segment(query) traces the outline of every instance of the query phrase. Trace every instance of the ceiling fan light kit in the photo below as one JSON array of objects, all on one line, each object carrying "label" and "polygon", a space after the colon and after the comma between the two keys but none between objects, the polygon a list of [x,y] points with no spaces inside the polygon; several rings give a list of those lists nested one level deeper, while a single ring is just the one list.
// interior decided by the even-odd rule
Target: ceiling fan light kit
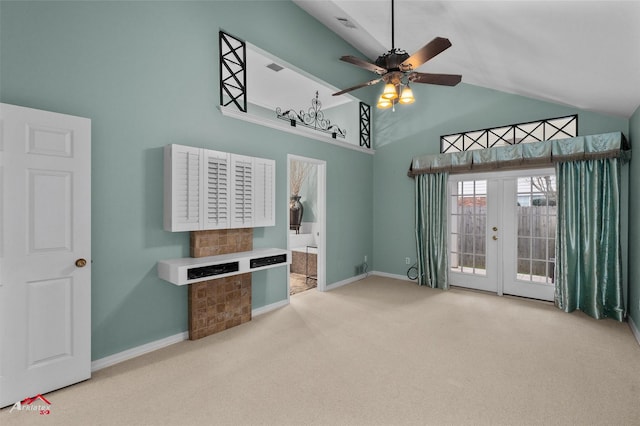
[{"label": "ceiling fan light kit", "polygon": [[391,33],[392,41],[392,49],[377,58],[375,64],[353,56],[342,56],[341,60],[373,72],[382,77],[339,91],[332,95],[336,96],[383,81],[385,86],[377,104],[378,109],[388,109],[397,103],[406,104],[411,104],[415,102],[413,92],[409,86],[409,82],[416,83],[433,84],[447,86],[456,86],[461,80],[461,75],[424,73],[413,71],[452,45],[447,38],[436,37],[412,55],[403,50],[394,48],[394,0],[391,0],[392,29]]},{"label": "ceiling fan light kit", "polygon": [[385,86],[382,94],[381,97],[388,100],[393,100],[398,98],[398,96],[395,85],[391,83],[387,83]]},{"label": "ceiling fan light kit", "polygon": [[382,109],[386,109],[391,108],[394,104],[394,102],[390,100],[380,97],[377,103],[377,108]]},{"label": "ceiling fan light kit", "polygon": [[[382,109],[387,109],[395,105],[396,102],[405,105],[411,104],[415,102],[415,99],[412,90],[408,84],[404,85],[401,82],[396,85],[392,83],[386,83],[384,90],[377,102],[377,108]],[[398,92],[402,93],[398,97]]]},{"label": "ceiling fan light kit", "polygon": [[415,98],[414,98],[412,89],[411,89],[408,85],[403,88],[402,93],[399,99],[399,103],[407,105],[407,104],[411,104],[415,102]]}]

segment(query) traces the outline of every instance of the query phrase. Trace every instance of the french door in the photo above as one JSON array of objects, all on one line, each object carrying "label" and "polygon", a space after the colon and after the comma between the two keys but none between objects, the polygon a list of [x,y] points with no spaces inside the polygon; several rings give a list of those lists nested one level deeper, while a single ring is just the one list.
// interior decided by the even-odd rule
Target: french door
[{"label": "french door", "polygon": [[538,170],[478,174],[472,175],[452,175],[449,180],[449,231],[450,235],[449,254],[449,280],[452,285],[493,292],[501,295],[506,294],[553,301],[554,295],[555,239],[556,223],[556,190],[555,173],[553,169]]}]

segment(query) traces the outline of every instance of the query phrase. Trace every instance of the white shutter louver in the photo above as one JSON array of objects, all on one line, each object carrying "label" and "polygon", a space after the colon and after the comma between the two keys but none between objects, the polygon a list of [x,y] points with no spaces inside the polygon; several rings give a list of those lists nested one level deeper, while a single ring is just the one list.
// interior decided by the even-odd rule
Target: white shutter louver
[{"label": "white shutter louver", "polygon": [[225,153],[221,153],[213,151],[207,151],[206,156],[206,160],[205,223],[205,229],[220,229],[229,227],[229,182],[228,178],[229,174],[229,156]]},{"label": "white shutter louver", "polygon": [[200,216],[200,208],[199,197],[200,177],[199,156],[195,154],[187,152],[177,152],[176,170],[176,191],[177,197],[176,216],[176,220],[181,223],[198,223]]},{"label": "white shutter louver", "polygon": [[233,222],[234,226],[245,227],[252,226],[253,212],[253,163],[250,157],[235,156],[233,167],[234,190],[233,195]]},{"label": "white shutter louver", "polygon": [[168,173],[165,179],[165,229],[173,231],[184,231],[200,229],[202,221],[201,202],[200,196],[201,188],[201,172],[202,166],[200,149],[177,145],[170,145],[165,148],[165,165],[168,169]]}]

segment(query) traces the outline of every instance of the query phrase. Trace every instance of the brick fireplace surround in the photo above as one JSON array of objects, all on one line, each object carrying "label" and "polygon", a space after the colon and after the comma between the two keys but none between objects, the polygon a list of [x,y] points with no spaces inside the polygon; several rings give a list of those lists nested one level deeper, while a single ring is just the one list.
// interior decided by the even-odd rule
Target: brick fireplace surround
[{"label": "brick fireplace surround", "polygon": [[[242,274],[195,283],[189,285],[188,294],[189,338],[195,340],[250,321],[252,305],[251,296],[251,273]],[[253,229],[249,228],[238,229],[192,231],[190,237],[190,247],[191,257],[203,257],[240,252],[253,250]]]}]

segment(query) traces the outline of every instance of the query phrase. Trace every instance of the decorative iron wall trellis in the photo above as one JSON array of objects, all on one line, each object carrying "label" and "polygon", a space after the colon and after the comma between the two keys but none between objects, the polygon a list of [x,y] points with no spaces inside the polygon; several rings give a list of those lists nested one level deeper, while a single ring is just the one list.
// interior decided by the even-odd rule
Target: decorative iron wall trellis
[{"label": "decorative iron wall trellis", "polygon": [[322,104],[320,100],[318,91],[316,91],[315,96],[311,101],[312,106],[305,113],[304,111],[296,112],[292,109],[283,112],[280,107],[276,107],[276,118],[289,121],[292,127],[296,127],[297,124],[322,132],[331,134],[332,138],[336,139],[338,137],[345,138],[346,134],[346,130],[340,128],[339,126],[332,124],[330,120],[324,117],[324,112],[321,110]]},{"label": "decorative iron wall trellis", "polygon": [[360,102],[359,104],[360,130],[360,146],[364,146],[371,149],[371,134],[370,130],[371,120],[370,106],[366,103]]},{"label": "decorative iron wall trellis", "polygon": [[557,139],[576,137],[578,130],[578,115],[567,116],[523,123],[505,126],[441,136],[441,153],[456,152],[510,145]]},{"label": "decorative iron wall trellis", "polygon": [[241,111],[247,113],[246,81],[246,45],[244,41],[236,38],[222,31],[219,32],[220,78],[220,105],[225,107],[233,104]]},{"label": "decorative iron wall trellis", "polygon": [[[223,31],[219,31],[219,98],[220,106],[226,107],[233,106],[242,113],[248,113],[247,78],[247,45],[245,41],[237,38]],[[277,109],[278,118],[290,121],[293,128],[298,124],[312,128],[321,132],[330,134],[333,139],[340,138],[346,139],[346,129],[339,127],[323,117],[324,112],[320,110],[321,104],[316,98],[317,110],[306,113],[302,111],[298,113],[292,110],[282,112],[280,108]],[[359,106],[360,128],[360,135],[359,146],[371,149],[371,115],[370,106],[361,102]],[[356,147],[355,139],[348,144]],[[313,109],[316,106],[312,100]]]}]

